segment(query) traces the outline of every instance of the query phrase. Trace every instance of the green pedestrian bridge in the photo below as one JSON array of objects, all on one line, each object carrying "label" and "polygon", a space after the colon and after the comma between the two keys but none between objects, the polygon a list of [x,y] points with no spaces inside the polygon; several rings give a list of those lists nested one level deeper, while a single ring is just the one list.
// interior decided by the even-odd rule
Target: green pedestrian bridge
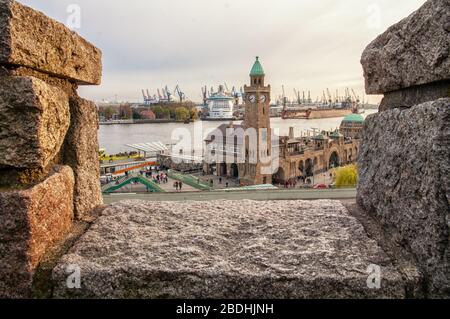
[{"label": "green pedestrian bridge", "polygon": [[166,191],[156,183],[149,179],[137,173],[133,173],[123,177],[118,180],[112,182],[103,186],[101,191],[105,194],[112,193],[130,184],[135,183],[141,184],[147,187],[148,191],[154,193],[162,193]]}]

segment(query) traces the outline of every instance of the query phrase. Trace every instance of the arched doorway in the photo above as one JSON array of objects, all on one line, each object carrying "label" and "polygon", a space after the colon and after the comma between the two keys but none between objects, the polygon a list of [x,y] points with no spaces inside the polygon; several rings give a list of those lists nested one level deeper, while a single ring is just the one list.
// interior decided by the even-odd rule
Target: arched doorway
[{"label": "arched doorway", "polygon": [[304,177],[310,177],[314,175],[314,169],[313,160],[311,159],[307,159],[305,164],[306,170],[305,169],[306,176]]},{"label": "arched doorway", "polygon": [[335,168],[340,166],[340,161],[338,153],[336,151],[331,154],[329,162],[329,167],[330,169]]},{"label": "arched doorway", "polygon": [[299,170],[302,175],[306,172],[305,171],[304,161],[300,161],[299,164]]},{"label": "arched doorway", "polygon": [[220,176],[227,176],[227,167],[226,163],[223,163],[219,166],[221,167]]},{"label": "arched doorway", "polygon": [[231,166],[230,173],[231,173],[231,177],[234,178],[238,178],[239,176],[239,169],[237,164],[235,163],[234,162]]},{"label": "arched doorway", "polygon": [[283,168],[279,167],[279,168],[276,174],[273,175],[273,182],[276,183],[284,183],[286,181],[286,177],[285,172]]},{"label": "arched doorway", "polygon": [[209,165],[209,172],[208,174],[212,175],[216,175],[217,168],[217,164],[215,163],[213,163]]}]

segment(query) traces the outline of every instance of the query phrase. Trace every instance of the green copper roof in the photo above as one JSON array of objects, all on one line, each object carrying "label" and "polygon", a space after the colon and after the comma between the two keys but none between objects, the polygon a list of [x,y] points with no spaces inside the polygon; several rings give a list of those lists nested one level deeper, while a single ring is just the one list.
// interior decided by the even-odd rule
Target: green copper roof
[{"label": "green copper roof", "polygon": [[334,131],[330,136],[333,138],[339,138],[344,136],[337,131]]},{"label": "green copper roof", "polygon": [[314,140],[324,140],[328,138],[322,134],[320,134],[318,135],[313,137]]},{"label": "green copper roof", "polygon": [[362,123],[364,122],[364,118],[361,115],[357,114],[353,114],[346,116],[343,121],[346,122],[351,122]]},{"label": "green copper roof", "polygon": [[251,70],[250,75],[251,76],[260,76],[265,75],[263,68],[260,62],[259,61],[259,57],[256,57],[256,60]]}]

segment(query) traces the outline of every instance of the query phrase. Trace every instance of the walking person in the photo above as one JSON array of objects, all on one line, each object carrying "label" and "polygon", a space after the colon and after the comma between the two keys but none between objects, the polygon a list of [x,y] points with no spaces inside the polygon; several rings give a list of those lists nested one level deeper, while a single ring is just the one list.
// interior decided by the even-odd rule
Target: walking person
[{"label": "walking person", "polygon": [[183,184],[180,180],[179,185],[179,189],[181,193],[183,185]]}]

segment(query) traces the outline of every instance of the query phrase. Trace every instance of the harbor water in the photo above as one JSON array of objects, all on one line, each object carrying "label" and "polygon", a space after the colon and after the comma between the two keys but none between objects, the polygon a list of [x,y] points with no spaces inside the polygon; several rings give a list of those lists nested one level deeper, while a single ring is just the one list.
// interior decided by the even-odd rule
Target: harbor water
[{"label": "harbor water", "polygon": [[[108,154],[116,154],[122,152],[129,152],[134,150],[125,145],[130,144],[157,142],[162,142],[166,144],[174,144],[179,140],[179,136],[184,131],[189,132],[194,137],[194,130],[201,130],[203,135],[203,139],[216,128],[224,123],[228,125],[229,121],[222,122],[214,121],[203,121],[189,124],[171,123],[145,124],[131,124],[101,125],[99,131],[99,140],[100,148],[105,149]],[[271,121],[272,128],[278,129],[280,135],[289,135],[289,127],[294,127],[295,136],[299,136],[303,133],[304,134],[309,130],[315,129],[324,130],[333,130],[339,127],[343,118],[332,118],[308,120],[295,119],[289,120],[284,120],[280,118],[272,118]],[[377,112],[376,110],[367,110],[363,116],[366,117]],[[236,121],[235,124],[240,124],[240,121]]]}]

